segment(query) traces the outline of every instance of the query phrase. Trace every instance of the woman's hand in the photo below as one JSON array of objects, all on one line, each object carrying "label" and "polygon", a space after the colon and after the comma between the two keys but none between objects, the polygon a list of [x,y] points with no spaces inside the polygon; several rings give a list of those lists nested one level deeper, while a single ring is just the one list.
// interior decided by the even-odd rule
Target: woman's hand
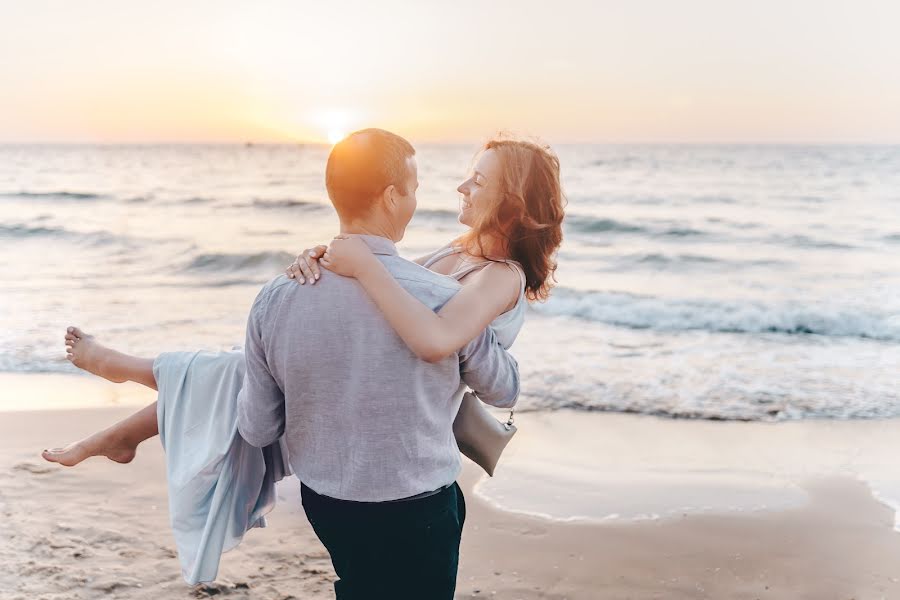
[{"label": "woman's hand", "polygon": [[343,276],[357,278],[371,268],[372,262],[377,260],[367,244],[359,238],[349,237],[341,235],[335,237],[321,259],[322,266],[333,272]]},{"label": "woman's hand", "polygon": [[285,271],[285,274],[302,285],[308,281],[311,285],[318,281],[320,277],[319,261],[327,249],[326,245],[319,245],[310,249],[304,250]]}]

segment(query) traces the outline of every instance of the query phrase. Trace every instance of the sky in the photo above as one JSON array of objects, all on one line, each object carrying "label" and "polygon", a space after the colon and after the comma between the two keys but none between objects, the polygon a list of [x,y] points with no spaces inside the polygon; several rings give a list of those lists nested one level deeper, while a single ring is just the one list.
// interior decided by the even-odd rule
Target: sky
[{"label": "sky", "polygon": [[383,126],[419,142],[473,142],[502,130],[541,137],[552,142],[645,143],[900,143],[900,2],[863,0],[706,0],[654,1],[496,0],[339,2],[191,0],[140,2],[88,0],[0,0],[0,143],[326,142],[360,127]]}]

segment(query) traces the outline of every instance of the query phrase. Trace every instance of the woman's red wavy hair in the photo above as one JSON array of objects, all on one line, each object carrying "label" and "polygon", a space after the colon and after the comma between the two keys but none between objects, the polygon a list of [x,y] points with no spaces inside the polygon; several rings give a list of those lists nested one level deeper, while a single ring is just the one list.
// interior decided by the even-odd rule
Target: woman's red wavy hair
[{"label": "woman's red wavy hair", "polygon": [[470,254],[484,257],[483,240],[490,237],[504,244],[509,256],[522,265],[526,280],[526,298],[530,301],[545,301],[555,283],[556,254],[562,241],[562,225],[566,200],[560,183],[560,163],[558,157],[547,144],[514,138],[498,137],[487,142],[479,152],[491,150],[498,154],[502,167],[500,201],[494,210],[484,213],[471,230],[458,239]]}]

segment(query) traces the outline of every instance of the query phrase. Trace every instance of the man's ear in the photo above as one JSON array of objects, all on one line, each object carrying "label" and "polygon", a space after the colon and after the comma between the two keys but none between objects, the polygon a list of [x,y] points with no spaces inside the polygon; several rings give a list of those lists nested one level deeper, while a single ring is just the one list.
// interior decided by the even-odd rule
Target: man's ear
[{"label": "man's ear", "polygon": [[395,209],[397,202],[396,186],[392,184],[386,187],[382,195],[382,200],[386,208],[391,209]]}]

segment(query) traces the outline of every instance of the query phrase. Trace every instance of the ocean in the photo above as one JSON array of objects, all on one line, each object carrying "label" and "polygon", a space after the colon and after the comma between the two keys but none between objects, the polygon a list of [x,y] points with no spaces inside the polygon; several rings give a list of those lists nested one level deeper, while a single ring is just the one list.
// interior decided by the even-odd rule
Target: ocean
[{"label": "ocean", "polygon": [[[568,205],[556,287],[549,302],[531,305],[527,322],[512,351],[520,363],[523,384],[520,411],[563,409],[644,413],[676,418],[768,421],[900,417],[900,146],[837,146],[565,145],[558,147]],[[64,327],[75,323],[118,349],[145,356],[176,349],[220,349],[242,344],[246,315],[261,284],[282,271],[303,248],[330,240],[337,222],[324,190],[324,169],[329,147],[313,145],[0,146],[0,372],[77,372],[64,358]],[[465,230],[457,221],[459,183],[465,178],[477,146],[419,145],[419,209],[398,249],[409,258],[434,250]]]}]

